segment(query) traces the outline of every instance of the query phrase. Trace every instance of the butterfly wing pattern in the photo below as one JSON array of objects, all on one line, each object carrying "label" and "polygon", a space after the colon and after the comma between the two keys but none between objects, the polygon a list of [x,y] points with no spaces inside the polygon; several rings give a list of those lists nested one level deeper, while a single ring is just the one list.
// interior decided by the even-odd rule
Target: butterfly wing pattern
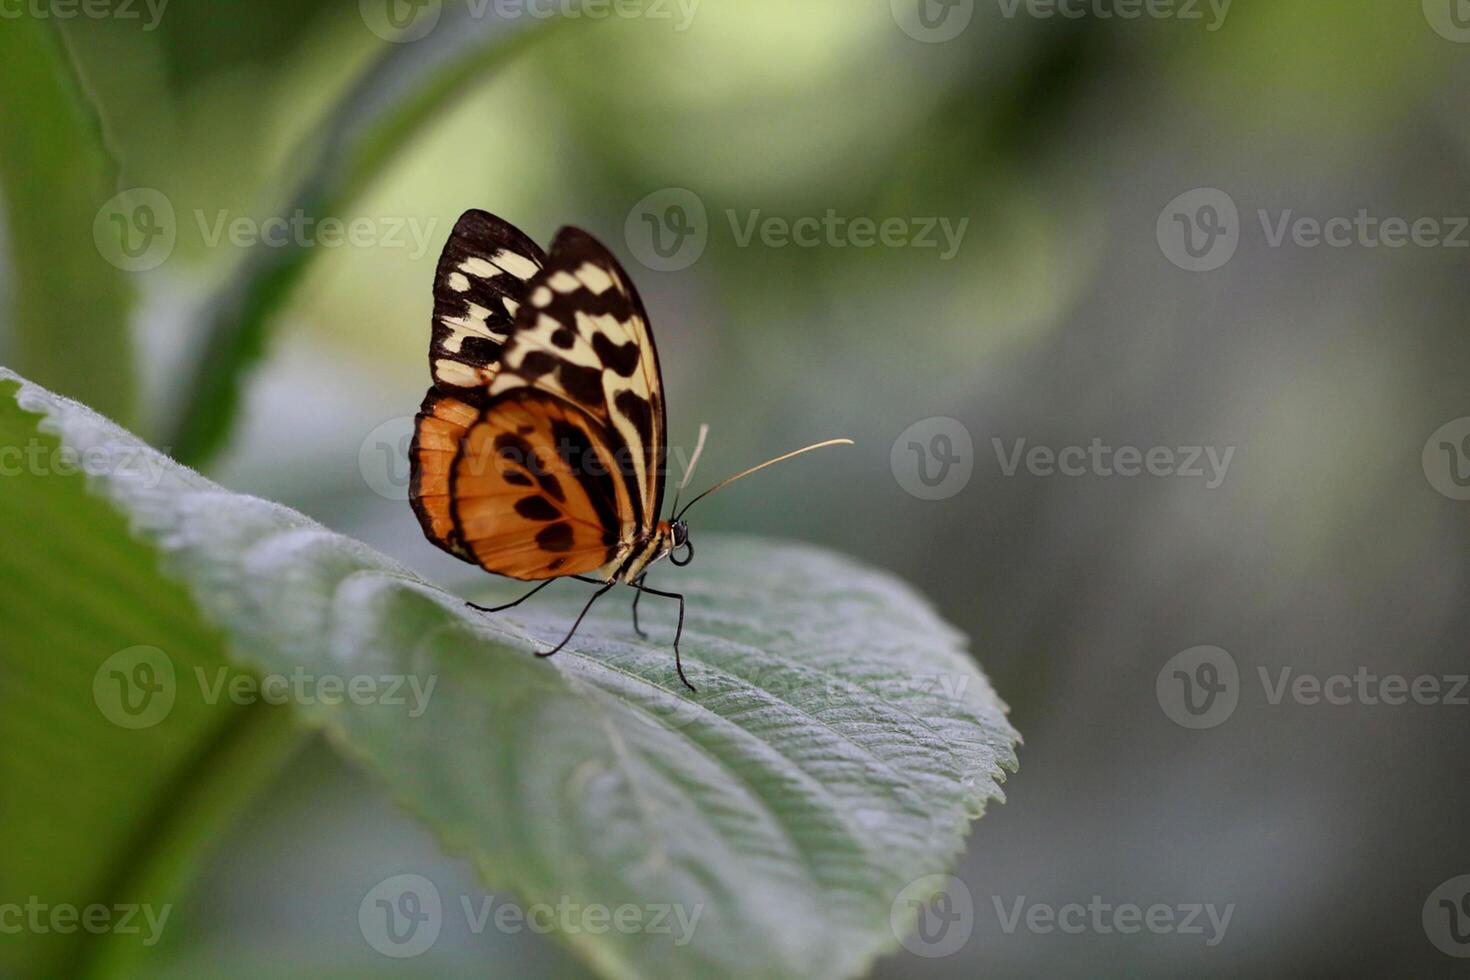
[{"label": "butterfly wing pattern", "polygon": [[469,210],[458,220],[441,254],[435,274],[430,366],[433,383],[421,405],[409,454],[411,467],[409,498],[428,540],[467,562],[474,560],[453,526],[450,470],[461,439],[489,399],[488,387],[497,370],[500,352],[528,291],[528,282],[545,264],[545,255],[536,243],[503,220],[480,210]]},{"label": "butterfly wing pattern", "polygon": [[502,348],[529,291],[529,281],[547,264],[545,255],[536,243],[505,221],[482,211],[468,210],[456,224],[444,248],[436,270],[430,358],[432,375],[437,389],[473,404],[482,404],[488,397],[488,385],[495,375]]},{"label": "butterfly wing pattern", "polygon": [[629,278],[609,251],[584,231],[566,227],[557,234],[549,258],[513,226],[473,210],[461,218],[442,255],[436,279],[431,366],[434,383],[420,411],[411,453],[411,498],[427,536],[445,550],[492,572],[530,581],[591,572],[604,581],[627,580],[668,546],[658,520],[663,501],[666,424],[659,366],[644,307]]},{"label": "butterfly wing pattern", "polygon": [[629,278],[608,250],[584,231],[566,227],[557,234],[546,269],[529,283],[529,306],[518,315],[515,328],[501,355],[501,370],[491,384],[492,395],[530,386],[576,405],[602,425],[635,508],[623,513],[622,537],[627,541],[655,527],[662,504],[663,474],[666,452],[666,419],[659,362],[644,307]]},{"label": "butterfly wing pattern", "polygon": [[[555,579],[572,576],[599,584],[561,643],[536,655],[550,657],[568,644],[593,602],[620,581],[638,589],[633,605],[633,627],[638,630],[637,602],[646,593],[679,602],[673,646],[676,672],[691,691],[678,651],[684,623],[684,596],[645,586],[643,575],[650,564],[666,556],[682,567],[694,559],[683,514],[699,500],[754,472],[812,450],[851,440],[826,440],[772,459],[727,478],[699,494],[668,520],[659,519],[664,504],[667,424],[659,361],[644,306],[627,274],[609,251],[586,232],[566,226],[557,233],[548,256],[529,238],[500,218],[472,209],[458,221],[436,268],[430,364],[433,383],[418,413],[410,455],[410,500],[428,539],[455,556],[496,574],[542,583],[514,602],[481,611],[497,612],[519,604]],[[686,484],[708,427],[701,427],[700,440],[685,470]]]},{"label": "butterfly wing pattern", "polygon": [[477,563],[488,570],[520,579],[541,579],[594,572],[616,562],[622,546],[617,531],[631,504],[625,484],[618,476],[604,428],[578,407],[534,389],[523,389],[497,399],[466,434],[452,472],[455,529]]}]

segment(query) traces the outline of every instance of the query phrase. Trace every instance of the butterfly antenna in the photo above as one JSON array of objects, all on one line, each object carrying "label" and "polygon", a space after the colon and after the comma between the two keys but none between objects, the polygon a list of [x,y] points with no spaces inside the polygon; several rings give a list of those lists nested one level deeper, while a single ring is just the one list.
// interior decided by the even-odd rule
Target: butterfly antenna
[{"label": "butterfly antenna", "polygon": [[765,468],[811,451],[829,446],[854,444],[852,439],[836,438],[813,444],[784,454],[752,467],[725,479],[699,494],[681,509],[675,512],[675,520],[681,518],[683,514],[701,499],[734,482]]},{"label": "butterfly antenna", "polygon": [[704,447],[709,427],[708,423],[701,423],[694,451],[686,466],[681,480],[678,486],[670,509],[671,513],[677,513],[679,498],[691,479]]}]

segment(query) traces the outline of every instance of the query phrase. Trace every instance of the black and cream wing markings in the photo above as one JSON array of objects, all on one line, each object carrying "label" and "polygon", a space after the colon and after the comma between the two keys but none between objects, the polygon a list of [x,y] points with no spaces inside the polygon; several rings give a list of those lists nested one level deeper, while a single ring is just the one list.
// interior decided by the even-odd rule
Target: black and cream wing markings
[{"label": "black and cream wing markings", "polygon": [[546,264],[543,249],[512,225],[488,212],[471,209],[460,216],[441,253],[435,273],[429,361],[433,386],[428,390],[418,414],[410,452],[411,470],[409,498],[427,537],[444,550],[467,561],[476,560],[454,526],[452,511],[451,469],[459,444],[489,400],[489,385],[497,370],[502,346],[527,295],[529,280]]},{"label": "black and cream wing markings", "polygon": [[527,386],[568,401],[602,425],[634,506],[622,516],[621,538],[627,543],[646,535],[657,523],[663,500],[666,447],[666,417],[658,357],[644,307],[630,279],[610,252],[586,232],[569,226],[558,232],[545,265],[527,284],[528,290],[500,356],[499,368],[489,386],[493,397]]},{"label": "black and cream wing markings", "polygon": [[495,375],[503,345],[528,294],[530,281],[547,262],[541,247],[506,221],[480,210],[468,210],[458,220],[440,256],[435,277],[430,361],[433,380],[441,392],[481,406],[489,399],[489,385]]}]

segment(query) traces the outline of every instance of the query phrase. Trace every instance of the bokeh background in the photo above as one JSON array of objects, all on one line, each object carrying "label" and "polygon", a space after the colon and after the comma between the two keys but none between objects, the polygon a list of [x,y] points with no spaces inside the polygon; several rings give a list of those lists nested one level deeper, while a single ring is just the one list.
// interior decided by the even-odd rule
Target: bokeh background
[{"label": "bokeh background", "polygon": [[[645,16],[539,22],[500,69],[452,80],[459,93],[338,216],[403,227],[404,242],[322,248],[281,312],[227,445],[207,471],[226,486],[282,501],[451,585],[473,580],[424,541],[406,503],[400,438],[425,389],[429,288],[438,249],[461,210],[482,206],[547,242],[558,225],[578,223],[610,243],[639,283],[661,345],[674,441],[687,447],[700,421],[713,425],[702,474],[708,479],[802,442],[848,434],[858,448],[774,471],[702,504],[697,527],[794,537],[839,549],[909,578],[966,632],[1026,740],[1008,798],[976,824],[958,872],[976,909],[969,942],[945,958],[898,952],[876,965],[878,977],[1450,975],[1465,968],[1430,942],[1420,912],[1439,883],[1470,871],[1470,706],[1270,703],[1258,674],[1466,674],[1466,508],[1421,457],[1431,433],[1470,412],[1469,232],[1444,245],[1274,245],[1259,216],[1434,218],[1449,237],[1470,206],[1470,5],[1457,0],[1266,0],[1166,5],[1129,20],[1108,0],[1049,16],[1050,5],[925,0],[926,22],[904,0],[705,0]],[[204,301],[253,259],[250,250],[206,234],[221,213],[258,221],[280,207],[326,113],[393,44],[374,31],[372,5],[336,0],[172,0],[157,21],[78,17],[60,26],[100,103],[123,186],[158,190],[176,212],[178,238],[165,262],[136,276],[140,432],[166,446],[178,383],[198,356]],[[357,902],[374,882],[406,869],[432,877],[446,894],[484,894],[468,867],[443,857],[427,832],[324,745],[309,745],[254,803],[225,851],[215,853],[146,967],[151,976],[577,976],[583,968],[548,937],[446,930],[430,954],[402,964],[378,956],[357,931]],[[1007,474],[999,455],[1026,446],[1234,447],[1226,477]],[[1084,903],[1234,906],[1225,936],[1006,929],[996,906]],[[1155,679],[1174,654],[1203,644],[1224,648],[1239,667],[1238,707],[1224,722],[1198,731],[1175,723],[1161,706]],[[957,248],[833,240],[802,248],[737,235],[752,218],[826,216],[966,224]],[[704,247],[667,270],[647,261],[644,213],[666,217],[671,187],[702,206]],[[1202,221],[1198,188],[1221,191],[1238,209],[1206,271],[1184,269],[1174,214]],[[948,417],[971,443],[948,443],[970,475],[941,500],[916,495],[911,437],[928,446]],[[0,320],[0,360],[46,383],[45,370],[7,340]],[[0,269],[33,259],[14,227]],[[59,320],[87,312],[58,301]]]}]

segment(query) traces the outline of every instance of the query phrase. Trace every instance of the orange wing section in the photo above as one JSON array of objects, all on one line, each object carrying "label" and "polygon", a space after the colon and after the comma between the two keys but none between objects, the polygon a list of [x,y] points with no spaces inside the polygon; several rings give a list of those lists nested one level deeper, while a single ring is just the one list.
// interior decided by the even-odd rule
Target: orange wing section
[{"label": "orange wing section", "polygon": [[477,420],[465,432],[449,470],[449,498],[454,538],[485,570],[529,581],[590,572],[618,563],[628,550],[620,530],[634,513],[622,469],[632,465],[611,447],[605,428],[585,412],[562,399],[524,387],[492,399]]},{"label": "orange wing section", "polygon": [[414,435],[409,455],[412,462],[409,495],[411,504],[427,537],[442,549],[467,561],[475,560],[456,533],[451,510],[450,474],[463,436],[480,418],[480,409],[455,397],[430,389],[417,416]]}]

